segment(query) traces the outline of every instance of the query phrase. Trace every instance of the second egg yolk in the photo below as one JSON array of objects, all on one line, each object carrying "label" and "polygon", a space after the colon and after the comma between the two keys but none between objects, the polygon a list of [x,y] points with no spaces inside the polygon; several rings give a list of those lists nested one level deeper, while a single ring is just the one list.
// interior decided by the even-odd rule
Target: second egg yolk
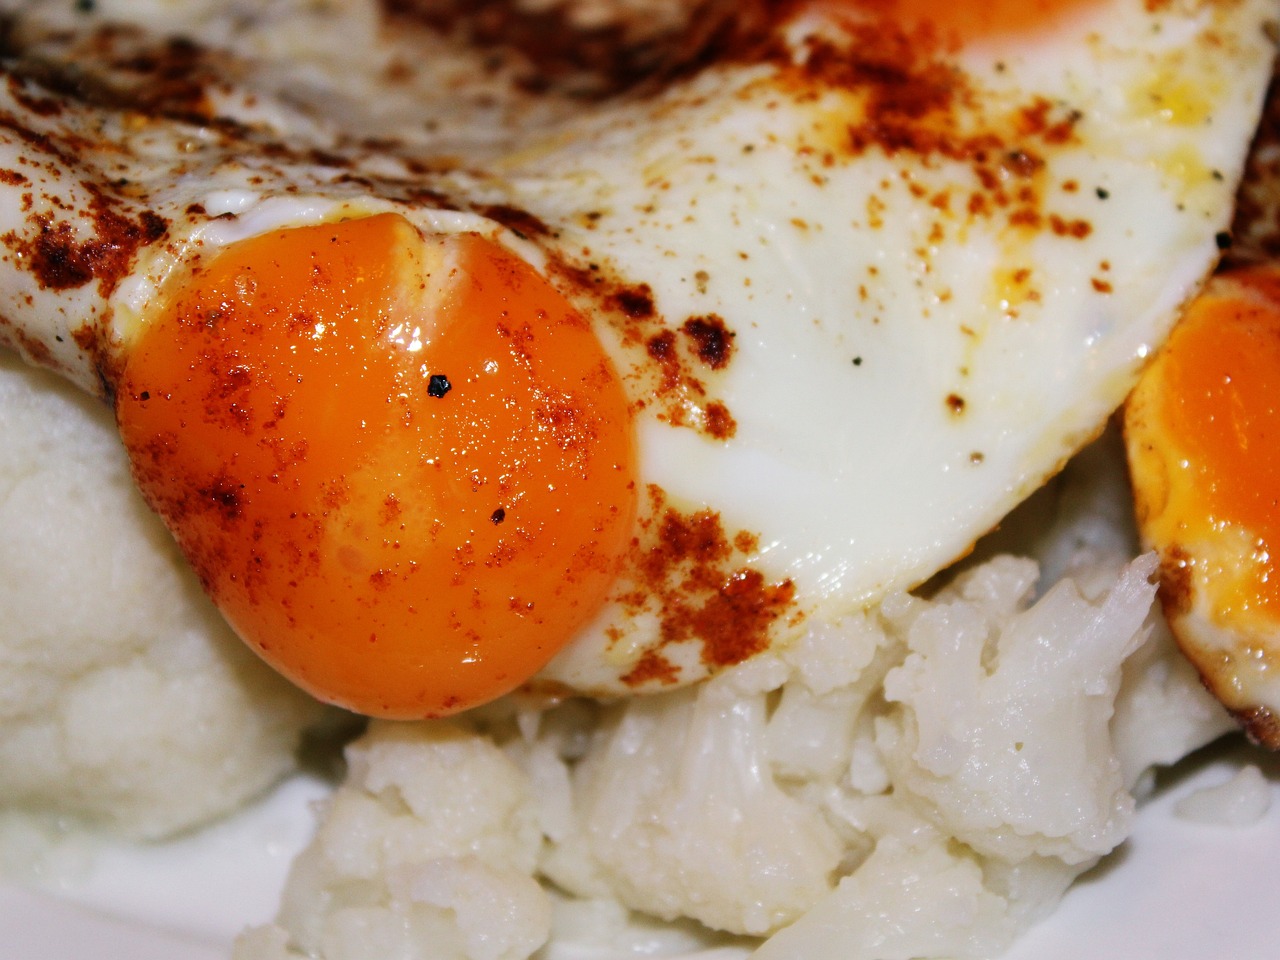
[{"label": "second egg yolk", "polygon": [[520,686],[561,648],[603,607],[630,539],[636,499],[635,446],[628,404],[612,365],[588,323],[530,265],[479,235],[424,236],[400,216],[386,215],[283,230],[234,244],[198,268],[131,344],[116,390],[117,419],[141,490],[174,534],[211,597],[238,634],[270,664],[321,699],[365,714],[399,718],[434,717],[480,704]]},{"label": "second egg yolk", "polygon": [[1220,623],[1280,623],[1280,401],[1280,271],[1262,267],[1236,270],[1215,278],[1206,293],[1193,302],[1129,402],[1125,425],[1144,535],[1164,553],[1198,569]]},{"label": "second egg yolk", "polygon": [[868,11],[906,27],[927,26],[934,30],[940,40],[969,43],[995,38],[1022,37],[1053,29],[1065,20],[1099,4],[1099,0],[950,0],[944,3],[937,0],[818,0],[818,5],[830,4],[850,6]]}]

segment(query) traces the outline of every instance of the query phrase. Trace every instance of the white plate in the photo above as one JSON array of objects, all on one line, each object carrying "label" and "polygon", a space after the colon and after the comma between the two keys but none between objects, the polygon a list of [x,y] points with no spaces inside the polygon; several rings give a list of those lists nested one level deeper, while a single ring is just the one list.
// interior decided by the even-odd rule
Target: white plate
[{"label": "white plate", "polygon": [[[1059,910],[1020,941],[1006,960],[1203,960],[1222,957],[1251,960],[1280,956],[1280,913],[1274,905],[1280,890],[1280,759],[1235,747],[1187,762],[1139,816],[1135,832],[1124,848],[1070,891]],[[188,840],[154,849],[107,848],[82,880],[62,883],[59,897],[0,886],[0,958],[20,960],[226,960],[232,938],[244,925],[269,919],[291,855],[305,843],[311,820],[307,805],[324,791],[318,783],[297,779],[245,815]],[[1241,828],[1196,824],[1175,817],[1173,804],[1194,790],[1226,781],[1244,761],[1259,764],[1270,780],[1273,803],[1269,812],[1259,823]]]}]

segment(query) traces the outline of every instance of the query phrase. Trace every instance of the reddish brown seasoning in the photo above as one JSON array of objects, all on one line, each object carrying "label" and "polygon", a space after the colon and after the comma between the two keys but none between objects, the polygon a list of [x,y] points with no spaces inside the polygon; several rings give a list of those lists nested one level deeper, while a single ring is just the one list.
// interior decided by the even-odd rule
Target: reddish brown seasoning
[{"label": "reddish brown seasoning", "polygon": [[[117,212],[116,203],[91,184],[84,184],[94,197],[90,209],[71,214],[63,221],[48,213],[33,214],[27,219],[33,235],[23,236],[9,234],[1,238],[6,246],[23,256],[30,272],[42,288],[56,290],[76,288],[97,280],[105,298],[128,272],[139,249],[160,239],[167,230],[167,222],[151,212],[142,212],[134,221]],[[79,221],[92,224],[94,234],[87,240],[80,240],[74,227]]]},{"label": "reddish brown seasoning", "polygon": [[[870,4],[868,20],[846,26],[844,38],[811,39],[799,64],[777,54],[776,59],[781,85],[798,103],[810,102],[831,91],[848,92],[848,118],[842,125],[836,113],[828,116],[814,131],[818,141],[802,140],[797,147],[797,157],[813,156],[826,166],[851,161],[872,150],[886,155],[907,154],[926,160],[939,157],[970,166],[978,186],[963,203],[969,217],[978,219],[1006,212],[1011,226],[1024,229],[1051,228],[1061,236],[1083,238],[1092,230],[1085,220],[1071,220],[1046,210],[1045,150],[1075,141],[1083,115],[1069,105],[1034,96],[1021,106],[986,108],[984,94],[952,60],[950,50],[925,26],[906,28],[879,4]],[[872,230],[883,222],[883,210],[874,197],[865,222]],[[943,197],[933,204],[944,213],[950,209],[950,198]],[[919,185],[907,184],[916,196],[924,196]]]},{"label": "reddish brown seasoning", "polygon": [[11,321],[0,317],[0,342],[7,343],[18,350],[29,362],[48,368],[55,368],[55,364],[52,353],[47,344],[31,336],[23,330],[13,325]]},{"label": "reddish brown seasoning", "polygon": [[672,426],[694,428],[715,439],[728,439],[736,430],[736,422],[724,401],[706,398],[714,392],[714,381],[704,381],[699,368],[720,371],[732,361],[734,333],[720,316],[712,314],[688,318],[674,331],[657,309],[652,289],[646,284],[625,284],[597,264],[578,265],[562,257],[553,257],[550,263],[552,273],[561,279],[567,292],[576,298],[583,312],[592,314],[597,321],[611,323],[620,331],[623,346],[632,352],[632,369],[623,375],[632,382],[636,409],[654,409],[659,417]]},{"label": "reddish brown seasoning", "polygon": [[780,619],[798,616],[795,606],[795,587],[790,579],[771,584],[747,562],[746,551],[755,547],[758,537],[744,530],[728,535],[717,513],[708,509],[685,514],[670,506],[660,488],[649,486],[651,514],[640,522],[642,532],[625,567],[634,577],[638,589],[621,600],[635,614],[648,609],[660,617],[660,641],[642,654],[635,667],[623,680],[630,686],[677,683],[678,673],[661,651],[666,645],[691,642],[699,644],[699,658],[708,668],[716,669],[744,661],[768,647],[773,627]]},{"label": "reddish brown seasoning", "polygon": [[1069,221],[1053,213],[1049,218],[1050,227],[1057,236],[1069,236],[1075,239],[1084,239],[1092,233],[1092,226],[1088,221],[1077,219]]},{"label": "reddish brown seasoning", "polygon": [[623,684],[633,688],[649,685],[673,685],[679,682],[679,669],[658,651],[648,650],[643,653],[633,668],[620,678]]},{"label": "reddish brown seasoning", "polygon": [[707,404],[704,411],[705,427],[706,433],[717,440],[726,440],[731,438],[736,434],[737,424],[726,406],[718,401],[712,401]]}]

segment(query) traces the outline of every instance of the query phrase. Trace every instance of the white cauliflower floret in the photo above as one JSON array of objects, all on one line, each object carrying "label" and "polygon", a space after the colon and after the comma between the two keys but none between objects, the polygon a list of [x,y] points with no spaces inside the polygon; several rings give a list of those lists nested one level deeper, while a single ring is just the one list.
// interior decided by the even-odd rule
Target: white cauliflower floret
[{"label": "white cauliflower floret", "polygon": [[291,770],[301,730],[319,716],[320,708],[261,664],[231,632],[199,589],[165,529],[140,501],[107,408],[5,355],[0,357],[0,567],[0,784],[0,805],[8,812],[78,820],[134,836],[157,837],[190,827],[238,807]]},{"label": "white cauliflower floret", "polygon": [[277,924],[248,934],[237,944],[236,960],[306,956],[331,960],[523,960],[541,946],[549,934],[552,909],[547,895],[532,876],[542,838],[526,778],[489,738],[447,722],[415,724],[377,724],[348,749],[349,775],[332,799],[316,837],[291,870]]},{"label": "white cauliflower floret", "polygon": [[634,700],[604,722],[589,753],[574,772],[576,838],[569,838],[544,866],[550,876],[577,894],[614,896],[627,906],[666,919],[688,916],[716,929],[763,935],[794,919],[830,887],[841,853],[838,838],[819,811],[797,801],[778,786],[768,765],[767,693],[741,695],[726,676],[689,690]]},{"label": "white cauliflower floret", "polygon": [[[904,708],[880,721],[878,735],[896,790],[915,798],[946,831],[980,852],[1011,861],[1037,855],[1056,856],[1069,863],[1091,861],[1112,849],[1126,836],[1133,807],[1111,739],[1110,723],[1124,660],[1142,643],[1155,589],[1149,580],[1156,561],[1149,555],[1134,562],[1097,606],[1081,596],[1070,581],[1062,581],[1029,610],[1009,616],[1007,606],[1024,598],[1034,580],[1035,564],[999,558],[966,575],[957,585],[958,601],[943,597],[906,628],[911,654],[885,680],[885,697]],[[984,599],[1002,595],[1008,599],[993,606],[1001,615],[989,620]]]}]

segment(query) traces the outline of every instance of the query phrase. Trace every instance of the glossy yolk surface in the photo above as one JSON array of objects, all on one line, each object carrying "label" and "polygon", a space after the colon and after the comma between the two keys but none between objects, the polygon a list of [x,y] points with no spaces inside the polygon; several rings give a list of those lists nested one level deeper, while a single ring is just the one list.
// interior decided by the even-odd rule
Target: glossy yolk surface
[{"label": "glossy yolk surface", "polygon": [[267,662],[324,700],[370,715],[406,718],[442,715],[478,704],[515,688],[543,665],[602,606],[630,537],[636,491],[634,441],[628,406],[613,368],[587,322],[526,263],[479,235],[423,236],[397,215],[285,230],[237,243],[197,270],[131,346],[117,393],[117,417],[141,490],[169,526],[228,622]]},{"label": "glossy yolk surface", "polygon": [[967,42],[1023,35],[1050,28],[1062,21],[1099,4],[1099,0],[953,0],[947,3],[940,0],[843,0],[844,3],[872,11],[901,23],[916,25],[932,25],[941,40]]},{"label": "glossy yolk surface", "polygon": [[[1280,548],[1280,344],[1280,273],[1257,267],[1229,274],[1193,303],[1134,396],[1142,403],[1142,424],[1129,423],[1130,438],[1158,451],[1165,476],[1156,482],[1163,487],[1144,526],[1163,549],[1175,548],[1184,562],[1206,568],[1215,617],[1224,622],[1261,617],[1270,623],[1280,619],[1280,585],[1276,553]],[[1134,473],[1140,487],[1146,479],[1140,466]]]}]

